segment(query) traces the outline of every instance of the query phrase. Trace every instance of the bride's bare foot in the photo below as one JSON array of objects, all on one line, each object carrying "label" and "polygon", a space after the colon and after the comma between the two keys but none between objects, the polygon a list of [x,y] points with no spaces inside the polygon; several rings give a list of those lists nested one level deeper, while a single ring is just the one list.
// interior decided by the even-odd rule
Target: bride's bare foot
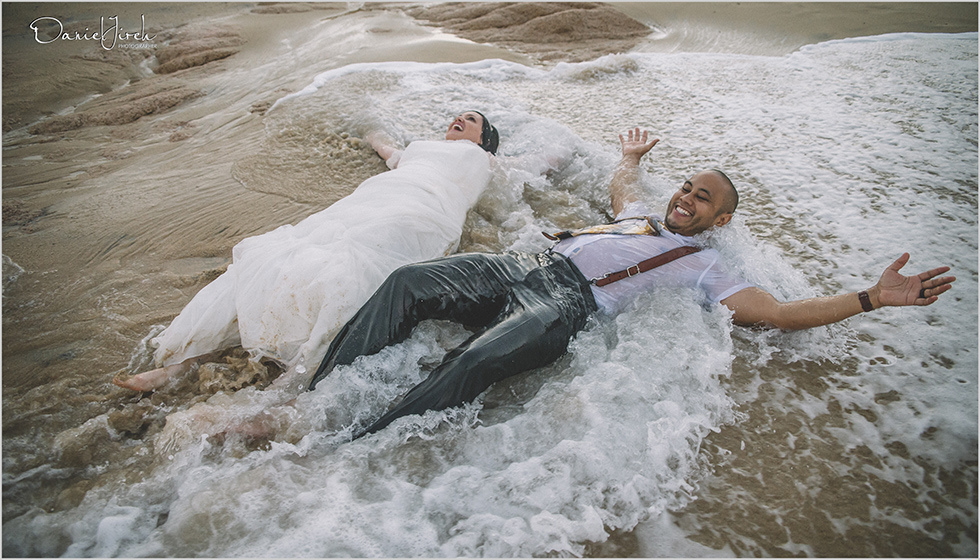
[{"label": "bride's bare foot", "polygon": [[117,386],[136,391],[152,391],[163,386],[172,378],[190,371],[193,365],[203,361],[214,359],[216,352],[186,359],[182,362],[127,377],[124,372],[117,373],[112,382]]},{"label": "bride's bare foot", "polygon": [[128,378],[124,372],[118,373],[112,380],[114,384],[120,387],[136,391],[151,391],[161,387],[177,372],[175,371],[167,371],[173,369],[179,370],[179,363],[176,368],[173,366],[169,366],[134,375]]}]

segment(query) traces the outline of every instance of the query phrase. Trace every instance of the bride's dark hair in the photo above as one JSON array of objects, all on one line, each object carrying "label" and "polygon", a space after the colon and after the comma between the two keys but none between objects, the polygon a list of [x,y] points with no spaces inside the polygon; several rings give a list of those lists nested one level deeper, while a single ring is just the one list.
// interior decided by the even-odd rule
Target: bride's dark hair
[{"label": "bride's dark hair", "polygon": [[481,148],[490,153],[495,155],[499,144],[499,135],[497,129],[491,125],[487,117],[480,112],[475,110],[471,111],[478,114],[482,117],[483,121],[481,136]]}]

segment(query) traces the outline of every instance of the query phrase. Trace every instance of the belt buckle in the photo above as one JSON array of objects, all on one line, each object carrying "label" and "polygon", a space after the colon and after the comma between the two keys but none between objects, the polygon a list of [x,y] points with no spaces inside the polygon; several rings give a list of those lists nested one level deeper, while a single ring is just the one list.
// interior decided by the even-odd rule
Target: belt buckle
[{"label": "belt buckle", "polygon": [[[638,265],[634,265],[632,266],[631,266],[626,269],[627,275],[627,277],[631,277],[640,274],[639,266]],[[635,272],[631,271],[635,268]]]}]

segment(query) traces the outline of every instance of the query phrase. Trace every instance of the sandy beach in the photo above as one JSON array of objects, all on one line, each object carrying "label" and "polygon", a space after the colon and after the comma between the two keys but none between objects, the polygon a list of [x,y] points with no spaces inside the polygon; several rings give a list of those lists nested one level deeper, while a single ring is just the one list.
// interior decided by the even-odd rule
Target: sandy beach
[{"label": "sandy beach", "polygon": [[[3,4],[3,333],[4,556],[73,554],[68,537],[31,548],[9,536],[8,521],[43,512],[67,512],[83,505],[90,490],[147,479],[162,460],[147,451],[172,413],[203,402],[219,391],[268,386],[276,369],[245,379],[243,358],[217,383],[198,380],[141,399],[109,383],[117,371],[145,366],[138,351],[154,329],[167,324],[201,288],[228,268],[232,247],[244,238],[299,221],[347,195],[356,184],[386,169],[367,144],[342,130],[344,115],[327,115],[321,124],[297,129],[270,107],[306,87],[321,73],[351,64],[384,62],[459,63],[496,59],[544,70],[619,53],[720,53],[777,58],[825,41],[897,33],[959,34],[977,32],[977,3],[435,3],[10,3]],[[837,543],[838,535],[814,529],[808,549],[792,549],[776,536],[756,549],[702,530],[695,549],[674,549],[665,555],[777,555],[791,551],[824,555],[956,555],[976,547],[976,456],[971,464],[941,467],[925,476],[945,480],[951,499],[974,503],[951,516],[973,533],[973,543],[929,535],[899,526],[904,549],[887,548],[892,537],[880,537],[872,550]],[[649,552],[651,524],[638,531],[623,531],[585,550],[589,556],[637,556]],[[496,231],[484,226],[489,210],[472,220],[460,249],[498,249]],[[735,448],[751,436],[725,428],[711,445]],[[569,106],[564,117],[584,135],[591,132]],[[32,472],[64,472],[45,484],[32,482]],[[752,535],[762,543],[774,529],[767,525]],[[828,508],[846,509],[842,493]],[[722,519],[721,512],[705,509],[704,517]],[[101,31],[114,25],[113,44]],[[710,497],[700,502],[709,509],[718,503]]]}]

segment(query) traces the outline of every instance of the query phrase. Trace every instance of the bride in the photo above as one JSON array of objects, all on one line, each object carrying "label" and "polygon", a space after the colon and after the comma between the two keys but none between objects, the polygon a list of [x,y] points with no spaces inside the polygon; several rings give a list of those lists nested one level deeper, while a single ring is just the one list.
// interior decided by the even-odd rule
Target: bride
[{"label": "bride", "polygon": [[384,135],[375,131],[365,137],[391,170],[367,179],[347,197],[294,225],[284,225],[272,231],[242,240],[233,248],[233,261],[228,270],[199,292],[164,331],[151,341],[156,369],[131,376],[121,373],[112,380],[116,385],[136,391],[155,390],[214,352],[242,344],[254,361],[267,356],[288,367],[317,362],[336,333],[394,269],[402,265],[447,255],[457,248],[467,213],[490,181],[491,163],[499,142],[498,132],[480,112],[467,110],[450,123],[444,141],[414,141],[401,151]]}]

